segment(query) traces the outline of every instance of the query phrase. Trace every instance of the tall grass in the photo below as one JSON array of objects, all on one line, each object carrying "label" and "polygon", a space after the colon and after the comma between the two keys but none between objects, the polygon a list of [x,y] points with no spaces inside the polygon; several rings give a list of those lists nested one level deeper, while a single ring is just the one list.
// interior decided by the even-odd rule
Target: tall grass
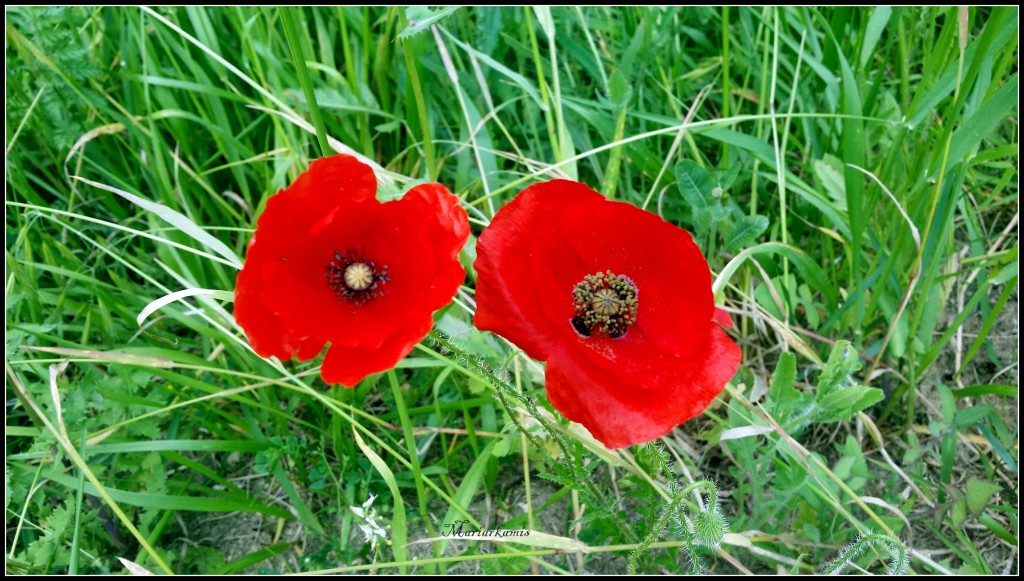
[{"label": "tall grass", "polygon": [[[698,561],[713,573],[813,571],[829,563],[878,571],[899,556],[917,573],[1016,573],[1017,527],[1017,127],[1017,8],[359,8],[22,8],[7,8],[6,373],[7,571],[29,573],[119,572],[124,559],[149,570],[182,573],[361,571],[430,573],[615,572],[679,572]],[[316,157],[336,150],[376,163],[388,197],[417,180],[440,180],[462,198],[475,229],[463,261],[471,266],[476,236],[501,206],[529,183],[557,176],[575,178],[699,233],[744,352],[744,364],[718,405],[653,446],[610,452],[564,421],[544,403],[542,368],[504,342],[472,329],[473,269],[455,303],[437,318],[437,333],[397,367],[350,390],[322,384],[316,363],[266,361],[251,351],[230,313],[236,270],[267,197],[288,184]],[[886,400],[838,422],[785,423],[787,412],[773,406],[786,378],[806,395],[819,385],[833,345],[849,339],[863,363],[850,368],[851,382],[883,389]],[[718,548],[695,548],[688,527],[706,499],[673,492],[713,477],[730,530]],[[673,168],[686,159],[721,187],[717,222],[699,221]],[[534,544],[452,541],[439,533],[456,519],[478,528],[531,528]],[[370,497],[386,539],[368,543],[360,508]],[[157,300],[186,289],[151,314],[138,316]],[[865,542],[876,532],[907,546]],[[507,386],[492,375],[505,366]]]}]

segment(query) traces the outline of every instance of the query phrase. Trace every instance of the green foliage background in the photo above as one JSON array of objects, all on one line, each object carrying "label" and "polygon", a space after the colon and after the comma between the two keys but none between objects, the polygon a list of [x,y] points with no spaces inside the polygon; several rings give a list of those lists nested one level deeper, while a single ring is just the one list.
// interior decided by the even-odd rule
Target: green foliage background
[{"label": "green foliage background", "polygon": [[[1017,573],[1018,9],[1014,8],[241,8],[20,8],[6,8],[6,513],[8,573],[119,573],[127,565],[183,573],[362,571],[431,573],[746,572],[878,571],[906,563],[914,573]],[[526,185],[555,176],[574,178],[693,231],[717,276],[715,294],[733,316],[745,363],[717,405],[655,445],[609,452],[551,410],[543,395],[543,368],[497,337],[471,329],[474,241],[493,213]],[[470,275],[454,305],[438,315],[437,331],[392,372],[369,378],[353,391],[321,383],[317,363],[267,362],[252,354],[229,312],[236,269],[265,200],[328,149],[358,153],[380,164],[389,197],[418,180],[440,180],[464,200],[475,234],[463,257]],[[474,528],[527,528],[540,532],[531,544],[439,540],[442,524],[468,519]],[[151,301],[183,289],[198,290],[136,321]]]}]

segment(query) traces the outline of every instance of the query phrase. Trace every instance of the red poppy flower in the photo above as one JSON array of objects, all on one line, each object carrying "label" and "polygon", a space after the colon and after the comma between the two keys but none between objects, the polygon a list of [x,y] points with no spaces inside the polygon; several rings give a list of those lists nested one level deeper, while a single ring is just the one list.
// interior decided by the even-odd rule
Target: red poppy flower
[{"label": "red poppy flower", "polygon": [[556,180],[528,187],[497,213],[477,243],[476,327],[503,335],[535,359],[546,361],[546,389],[551,404],[571,420],[580,423],[609,448],[619,448],[652,440],[668,433],[675,426],[701,413],[723,388],[738,368],[742,352],[714,320],[716,316],[709,267],[689,233],[652,214],[626,203],[610,201],[581,183]]},{"label": "red poppy flower", "polygon": [[434,183],[415,186],[399,200],[380,203],[375,197],[377,186],[372,168],[347,155],[337,155],[316,160],[293,184],[270,198],[260,218],[235,290],[235,316],[257,354],[266,357],[311,359],[330,343],[321,371],[324,381],[353,386],[369,374],[392,368],[430,331],[433,312],[449,303],[466,275],[457,258],[469,235],[468,218],[458,199],[442,185]]}]

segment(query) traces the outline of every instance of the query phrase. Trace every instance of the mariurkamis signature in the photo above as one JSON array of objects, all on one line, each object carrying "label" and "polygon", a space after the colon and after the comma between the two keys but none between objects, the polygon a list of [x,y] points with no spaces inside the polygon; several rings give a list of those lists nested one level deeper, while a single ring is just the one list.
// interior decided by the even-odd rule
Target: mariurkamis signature
[{"label": "mariurkamis signature", "polygon": [[507,529],[494,529],[472,530],[472,526],[469,520],[459,520],[449,523],[444,523],[441,527],[441,535],[445,537],[494,538],[497,537],[525,537],[530,535],[531,531],[527,530]]}]

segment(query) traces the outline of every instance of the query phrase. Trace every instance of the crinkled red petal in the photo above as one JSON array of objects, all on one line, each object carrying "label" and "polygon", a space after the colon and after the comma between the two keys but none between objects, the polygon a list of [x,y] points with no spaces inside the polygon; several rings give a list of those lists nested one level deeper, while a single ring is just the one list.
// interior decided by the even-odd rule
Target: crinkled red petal
[{"label": "crinkled red petal", "polygon": [[415,325],[410,325],[408,333],[396,334],[390,337],[381,345],[373,349],[358,345],[332,345],[328,350],[321,369],[321,375],[324,381],[331,384],[341,384],[348,387],[353,387],[366,376],[393,368],[398,362],[412,351],[415,346],[429,331],[433,324],[432,318],[428,316],[418,318]]},{"label": "crinkled red petal", "polygon": [[[559,288],[559,284],[550,280],[566,270],[575,271],[585,266],[583,260],[561,241],[558,230],[561,206],[570,207],[579,201],[578,190],[567,187],[559,206],[554,206],[541,196],[531,194],[539,186],[532,186],[503,206],[480,236],[476,245],[477,257],[474,266],[477,271],[476,299],[477,305],[474,322],[478,329],[495,331],[525,350],[535,359],[546,360],[551,346],[567,339],[564,307],[558,299],[566,296],[571,301],[572,286],[559,290],[557,295],[550,295],[552,288]],[[552,253],[562,253],[555,258]]]},{"label": "crinkled red petal", "polygon": [[546,367],[546,390],[551,404],[570,420],[580,423],[598,440],[610,448],[620,448],[653,440],[667,434],[676,426],[702,413],[733,376],[740,362],[741,350],[716,324],[708,323],[706,340],[709,347],[702,356],[694,358],[663,358],[658,361],[659,373],[654,376],[638,376],[627,382],[607,374],[569,348],[552,353]]}]

